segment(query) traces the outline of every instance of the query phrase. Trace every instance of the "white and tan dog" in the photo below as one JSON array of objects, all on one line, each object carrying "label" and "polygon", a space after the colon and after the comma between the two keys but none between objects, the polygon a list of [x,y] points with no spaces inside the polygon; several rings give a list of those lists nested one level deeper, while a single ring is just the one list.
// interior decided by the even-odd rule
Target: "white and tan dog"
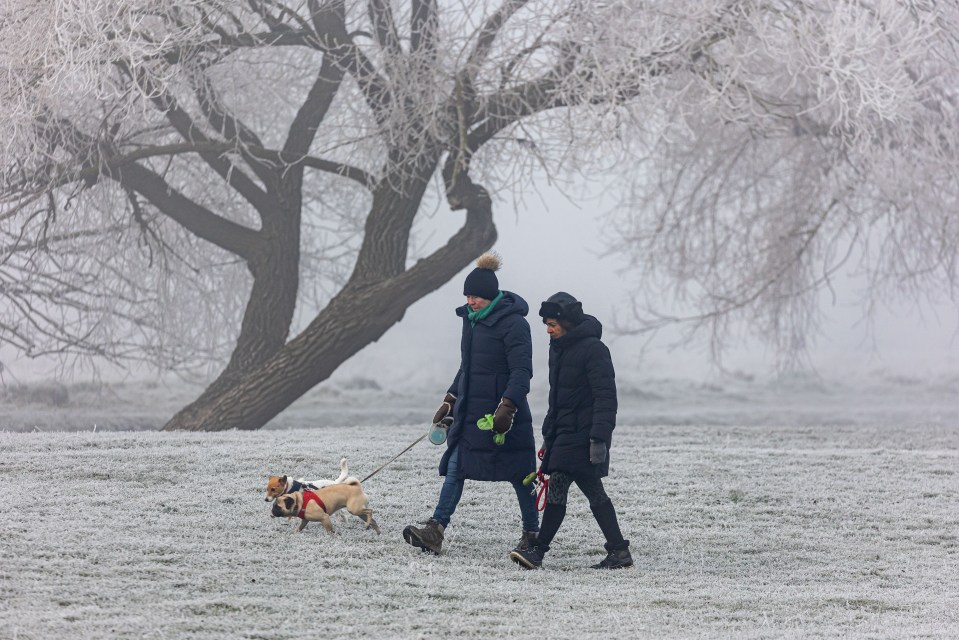
[{"label": "white and tan dog", "polygon": [[358,479],[351,477],[342,483],[329,485],[315,490],[303,490],[281,495],[274,502],[271,512],[272,517],[299,517],[302,521],[296,532],[301,532],[309,522],[317,521],[322,523],[327,532],[332,533],[333,529],[329,516],[343,508],[364,521],[366,528],[372,528],[378,535],[381,531],[372,516],[373,511],[369,506],[369,501],[362,489]]},{"label": "white and tan dog", "polygon": [[347,480],[348,475],[347,460],[345,457],[340,460],[340,476],[334,480],[326,480],[308,481],[302,478],[294,479],[290,476],[269,476],[267,490],[265,501],[271,501],[282,495],[299,491],[306,489],[313,490],[329,485],[342,483]]}]

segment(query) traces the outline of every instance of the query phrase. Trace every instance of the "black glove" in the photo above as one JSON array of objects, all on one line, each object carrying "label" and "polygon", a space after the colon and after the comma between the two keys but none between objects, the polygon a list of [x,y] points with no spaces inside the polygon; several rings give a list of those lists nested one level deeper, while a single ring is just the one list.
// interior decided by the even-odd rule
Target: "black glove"
[{"label": "black glove", "polygon": [[445,397],[443,402],[434,415],[432,423],[435,424],[442,424],[448,427],[452,425],[453,421],[453,409],[456,399],[457,398],[448,392]]},{"label": "black glove", "polygon": [[605,442],[601,440],[591,438],[590,443],[589,458],[590,456],[590,463],[595,465],[604,463],[606,461],[607,453],[607,447]]},{"label": "black glove", "polygon": [[493,414],[493,430],[497,433],[503,434],[508,432],[512,426],[514,417],[517,411],[517,407],[510,399],[503,397]]}]

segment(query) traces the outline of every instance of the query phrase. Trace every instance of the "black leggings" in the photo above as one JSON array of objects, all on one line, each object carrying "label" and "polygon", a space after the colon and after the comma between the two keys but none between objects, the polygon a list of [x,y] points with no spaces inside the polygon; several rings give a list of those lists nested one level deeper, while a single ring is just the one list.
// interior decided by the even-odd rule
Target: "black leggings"
[{"label": "black leggings", "polygon": [[570,485],[574,482],[586,497],[591,507],[596,507],[609,500],[600,478],[588,478],[576,477],[566,472],[556,471],[549,474],[549,483],[546,504],[566,505]]}]

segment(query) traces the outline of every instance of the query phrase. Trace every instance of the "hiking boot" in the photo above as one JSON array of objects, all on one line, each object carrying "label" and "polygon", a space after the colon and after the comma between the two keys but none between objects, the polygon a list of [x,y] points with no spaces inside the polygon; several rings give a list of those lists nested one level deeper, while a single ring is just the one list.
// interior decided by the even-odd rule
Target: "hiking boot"
[{"label": "hiking boot", "polygon": [[535,545],[526,550],[516,549],[510,553],[510,558],[525,569],[537,569],[541,568],[545,552],[539,547]]},{"label": "hiking boot", "polygon": [[605,559],[599,563],[591,566],[594,569],[621,569],[634,567],[632,557],[627,547],[622,549],[614,550],[609,551]]},{"label": "hiking boot", "polygon": [[422,527],[407,526],[403,531],[403,536],[405,541],[415,547],[417,547],[424,551],[438,555],[440,553],[444,537],[444,533],[445,527],[436,520],[432,518],[419,524],[426,525]]},{"label": "hiking boot", "polygon": [[533,547],[536,543],[538,538],[538,531],[523,531],[522,535],[518,543],[514,549],[516,551],[526,551]]}]

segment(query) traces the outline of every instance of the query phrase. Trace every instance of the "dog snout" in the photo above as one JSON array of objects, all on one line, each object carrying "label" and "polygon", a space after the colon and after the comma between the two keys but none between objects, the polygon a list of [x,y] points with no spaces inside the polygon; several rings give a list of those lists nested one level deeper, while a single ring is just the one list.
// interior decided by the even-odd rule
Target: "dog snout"
[{"label": "dog snout", "polygon": [[281,510],[279,505],[275,502],[271,509],[271,516],[274,517],[280,517],[284,515]]}]

